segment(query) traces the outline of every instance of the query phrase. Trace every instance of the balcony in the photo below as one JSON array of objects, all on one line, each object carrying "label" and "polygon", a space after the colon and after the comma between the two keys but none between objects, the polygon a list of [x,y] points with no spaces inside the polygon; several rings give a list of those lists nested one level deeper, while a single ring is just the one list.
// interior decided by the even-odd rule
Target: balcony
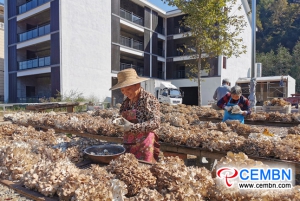
[{"label": "balcony", "polygon": [[161,34],[164,35],[165,35],[165,29],[161,26],[157,26],[156,31]]},{"label": "balcony", "polygon": [[120,8],[120,17],[130,21],[139,25],[143,26],[144,22],[143,18],[134,14],[133,13],[133,12],[128,11],[122,8]]},{"label": "balcony", "polygon": [[175,34],[179,34],[187,32],[189,32],[191,29],[187,27],[177,26],[175,27],[174,28],[173,33]]},{"label": "balcony", "polygon": [[20,42],[32,39],[33,38],[37,38],[37,37],[45,35],[50,33],[50,24],[49,24],[42,26],[38,26],[35,28],[30,30],[23,33],[18,34],[18,38],[19,42]]},{"label": "balcony", "polygon": [[187,47],[182,46],[178,48],[173,56],[190,56],[196,54],[196,48],[193,46],[185,46]]},{"label": "balcony", "polygon": [[131,68],[135,69],[137,73],[139,76],[143,76],[144,74],[144,67],[142,67],[130,64],[122,63],[120,63],[120,70],[122,70],[126,69]]},{"label": "balcony", "polygon": [[164,72],[162,71],[157,70],[159,71],[157,71],[158,75],[159,80],[160,79],[164,79]]},{"label": "balcony", "polygon": [[129,38],[122,36],[120,36],[120,44],[131,48],[143,51],[143,43],[139,41],[132,39],[134,38]]},{"label": "balcony", "polygon": [[158,55],[162,57],[165,57],[165,50],[161,48],[158,48]]},{"label": "balcony", "polygon": [[48,57],[44,57],[32,59],[24,61],[19,62],[19,70],[24,70],[34,68],[48,66],[52,65],[50,63],[50,56],[46,56]]},{"label": "balcony", "polygon": [[21,14],[26,12],[37,7],[50,1],[51,0],[33,0],[29,1],[19,6],[18,6],[17,10],[18,8],[18,14]]},{"label": "balcony", "polygon": [[174,79],[179,79],[186,78],[186,75],[185,70],[176,70],[174,73]]}]

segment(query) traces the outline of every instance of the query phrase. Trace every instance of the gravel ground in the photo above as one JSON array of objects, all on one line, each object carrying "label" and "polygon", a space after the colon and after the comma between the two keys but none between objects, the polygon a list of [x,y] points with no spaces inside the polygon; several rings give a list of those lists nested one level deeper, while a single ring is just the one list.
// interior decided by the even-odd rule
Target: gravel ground
[{"label": "gravel ground", "polygon": [[3,201],[32,201],[31,199],[28,199],[20,195],[13,190],[4,185],[0,184],[0,200]]}]

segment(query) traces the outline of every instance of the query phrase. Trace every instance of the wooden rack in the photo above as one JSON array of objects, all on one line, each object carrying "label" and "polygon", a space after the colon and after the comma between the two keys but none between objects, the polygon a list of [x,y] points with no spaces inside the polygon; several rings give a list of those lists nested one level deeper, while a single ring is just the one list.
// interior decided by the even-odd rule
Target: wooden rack
[{"label": "wooden rack", "polygon": [[[263,125],[268,126],[285,127],[289,127],[298,126],[300,123],[300,122],[286,122],[264,121],[257,121],[249,120],[245,119],[245,124],[254,125]],[[214,123],[217,123],[222,121],[222,119],[216,118],[203,117],[199,117],[199,120],[202,121],[210,121]]]},{"label": "wooden rack", "polygon": [[[198,147],[179,146],[168,144],[169,143],[160,142],[160,150],[163,152],[171,152],[175,153],[193,155],[197,156],[210,158],[215,159],[221,159],[221,158],[226,156],[228,152],[214,151],[209,151],[209,150]],[[76,131],[63,130],[59,129],[54,129],[56,133],[64,133],[73,134],[77,136],[89,138],[97,139],[113,143],[117,143],[121,144],[123,141],[122,137],[112,137],[99,135],[84,133]],[[260,161],[271,163],[269,162],[278,163],[283,163],[288,164],[292,166],[296,166],[300,168],[300,162],[284,160],[268,157],[262,157],[250,155],[248,155],[249,158]],[[42,129],[47,129],[46,127],[42,127]]]},{"label": "wooden rack", "polygon": [[35,201],[59,201],[59,198],[57,197],[47,197],[43,195],[38,192],[25,188],[21,183],[17,183],[7,180],[0,180],[0,183],[15,191],[19,194],[27,198],[31,199]]},{"label": "wooden rack", "polygon": [[62,103],[58,102],[60,103],[42,103],[34,104],[30,104],[26,106],[26,110],[40,112],[49,109],[63,108],[67,108],[67,112],[69,113],[74,112],[74,107],[81,105],[78,103]]}]

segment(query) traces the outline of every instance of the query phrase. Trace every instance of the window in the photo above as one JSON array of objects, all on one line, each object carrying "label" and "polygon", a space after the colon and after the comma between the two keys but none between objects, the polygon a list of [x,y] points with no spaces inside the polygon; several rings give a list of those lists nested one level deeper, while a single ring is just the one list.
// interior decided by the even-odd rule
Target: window
[{"label": "window", "polygon": [[223,69],[226,69],[226,65],[227,61],[226,63],[227,58],[225,57],[223,57]]},{"label": "window", "polygon": [[175,78],[185,78],[185,66],[177,66],[176,69],[175,74]]}]

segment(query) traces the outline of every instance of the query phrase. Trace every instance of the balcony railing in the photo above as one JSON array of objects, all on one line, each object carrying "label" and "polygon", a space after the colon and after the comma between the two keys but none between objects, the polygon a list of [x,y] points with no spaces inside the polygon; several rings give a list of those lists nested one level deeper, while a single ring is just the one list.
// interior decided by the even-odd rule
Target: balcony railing
[{"label": "balcony railing", "polygon": [[120,70],[122,70],[126,69],[131,68],[135,69],[137,73],[139,76],[143,76],[144,74],[144,67],[142,67],[130,64],[122,63],[120,63]]},{"label": "balcony railing", "polygon": [[29,1],[19,6],[18,7],[18,14],[21,14],[26,12],[41,5],[50,1],[51,0],[33,0]]},{"label": "balcony railing", "polygon": [[174,29],[173,33],[175,34],[186,33],[184,32],[189,32],[191,29],[187,27],[178,26],[177,25]]},{"label": "balcony railing", "polygon": [[143,20],[144,22],[143,18],[134,14],[133,13],[133,12],[128,11],[122,8],[120,8],[120,17],[121,17],[132,22],[140,25],[143,26],[144,23]]},{"label": "balcony railing", "polygon": [[165,57],[165,50],[164,49],[158,48],[158,55],[164,57]]},{"label": "balcony railing", "polygon": [[40,98],[45,98],[45,96],[41,97],[17,97],[17,103],[38,103],[40,102]]},{"label": "balcony railing", "polygon": [[22,70],[34,68],[46,66],[50,66],[50,56],[45,57],[37,58],[25,61],[23,61],[19,62],[19,70]]},{"label": "balcony railing", "polygon": [[129,38],[122,36],[120,36],[120,44],[131,48],[137,49],[143,51],[143,43],[139,41],[134,40],[133,38]]},{"label": "balcony railing", "polygon": [[18,34],[19,43],[20,42],[25,41],[34,38],[45,35],[50,33],[50,24],[49,24],[42,26],[38,26],[35,28],[30,30],[23,33]]},{"label": "balcony railing", "polygon": [[165,29],[163,27],[159,26],[157,26],[156,31],[161,34],[164,35],[165,35]]},{"label": "balcony railing", "polygon": [[173,73],[175,73],[174,78],[176,79],[181,78],[185,78],[186,77],[185,72],[185,70],[178,70]]},{"label": "balcony railing", "polygon": [[191,46],[187,46],[187,47],[181,50],[177,49],[176,54],[175,52],[175,56],[187,56],[196,54],[196,50],[195,47]]}]

